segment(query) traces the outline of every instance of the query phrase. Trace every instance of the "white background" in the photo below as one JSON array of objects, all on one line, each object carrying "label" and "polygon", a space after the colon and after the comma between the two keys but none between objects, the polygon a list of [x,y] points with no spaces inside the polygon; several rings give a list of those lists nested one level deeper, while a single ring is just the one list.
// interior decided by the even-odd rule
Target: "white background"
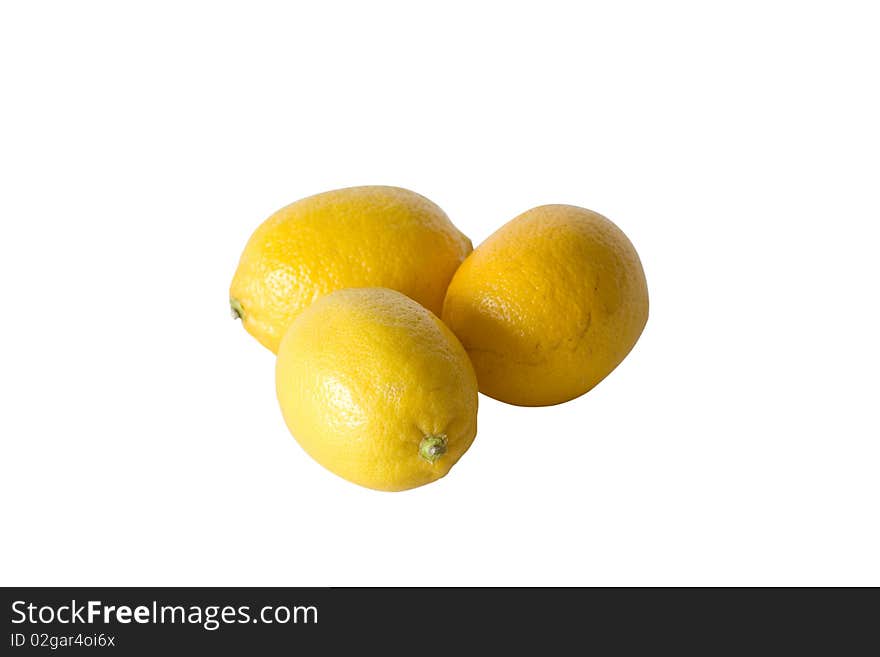
[{"label": "white background", "polygon": [[[7,585],[880,585],[878,376],[879,24],[868,2],[631,3],[447,2],[193,3],[5,2],[0,13],[0,268],[2,420],[0,582]],[[627,232],[642,256],[651,293],[651,317],[637,348],[611,376],[587,396],[555,408],[515,408],[481,396],[478,438],[445,480],[407,493],[381,494],[343,482],[311,461],[284,428],[274,396],[273,357],[228,317],[227,287],[247,236],[268,214],[297,198],[331,188],[373,183],[410,187],[436,201],[477,244],[504,222],[538,203],[573,203],[605,213]]]}]

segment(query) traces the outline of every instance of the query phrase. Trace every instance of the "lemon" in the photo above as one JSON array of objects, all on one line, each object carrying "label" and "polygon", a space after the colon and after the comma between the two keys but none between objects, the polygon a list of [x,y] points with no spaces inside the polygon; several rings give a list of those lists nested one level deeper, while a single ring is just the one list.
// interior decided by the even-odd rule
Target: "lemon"
[{"label": "lemon", "polygon": [[459,341],[434,314],[399,292],[380,288],[357,288],[331,292],[301,312],[291,324],[280,345],[276,366],[276,391],[286,424],[297,441],[316,461],[334,473],[361,486],[386,491],[399,491],[420,486],[442,478],[469,448],[476,434],[477,384],[472,365]]},{"label": "lemon", "polygon": [[501,401],[524,406],[550,405],[573,399],[594,387],[622,361],[638,340],[648,318],[648,291],[641,262],[631,242],[617,226],[601,215],[583,208],[566,205],[547,205],[531,209],[507,223],[470,254],[455,275],[447,291],[442,317],[463,343],[476,369],[480,391]]},{"label": "lemon", "polygon": [[275,353],[287,327],[296,315],[323,294],[347,287],[386,287],[400,291],[439,315],[447,286],[456,269],[472,248],[470,240],[458,230],[440,208],[425,197],[401,188],[384,186],[361,186],[330,191],[300,200],[276,212],[257,228],[246,245],[230,288],[230,300],[233,316],[241,319],[245,329]]}]

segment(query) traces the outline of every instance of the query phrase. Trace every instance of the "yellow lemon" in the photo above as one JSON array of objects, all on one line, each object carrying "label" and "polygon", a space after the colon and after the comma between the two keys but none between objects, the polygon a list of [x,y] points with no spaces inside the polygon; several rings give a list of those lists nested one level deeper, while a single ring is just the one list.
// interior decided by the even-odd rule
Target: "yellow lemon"
[{"label": "yellow lemon", "polygon": [[428,199],[408,190],[386,186],[361,186],[326,192],[300,200],[278,211],[257,228],[246,245],[230,288],[230,300],[233,316],[241,319],[245,328],[264,345],[275,353],[287,327],[296,315],[323,294],[348,287],[386,287],[400,291],[439,315],[447,286],[456,269],[472,248],[470,240],[457,229],[442,210]]},{"label": "yellow lemon", "polygon": [[593,211],[569,205],[545,205],[524,212],[494,233],[467,258],[455,275],[447,291],[442,317],[463,343],[476,369],[480,391],[501,401],[524,406],[550,405],[573,399],[594,387],[624,359],[639,338],[648,318],[648,292],[641,262],[631,242],[615,224]]},{"label": "yellow lemon", "polygon": [[401,293],[384,288],[358,288],[330,292],[300,313],[290,326],[280,346],[276,366],[276,392],[288,428],[306,452],[327,469],[352,482],[377,490],[399,491],[427,484],[443,477],[471,445],[476,433],[477,383],[473,368],[460,342],[434,314]]}]

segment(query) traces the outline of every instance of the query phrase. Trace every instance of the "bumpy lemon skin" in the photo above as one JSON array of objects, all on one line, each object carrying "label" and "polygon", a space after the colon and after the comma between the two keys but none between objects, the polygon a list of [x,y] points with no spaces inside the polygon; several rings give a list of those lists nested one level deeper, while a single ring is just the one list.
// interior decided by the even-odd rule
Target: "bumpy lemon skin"
[{"label": "bumpy lemon skin", "polygon": [[[281,344],[276,362],[276,389],[284,420],[295,439],[316,461],[339,476],[365,487],[383,491],[399,491],[421,486],[443,477],[473,443],[477,428],[477,381],[472,365],[458,339],[434,314],[399,292],[386,289],[359,288],[331,292],[300,313],[291,324]],[[432,462],[419,455],[423,440],[442,436],[446,452]]]},{"label": "bumpy lemon skin", "polygon": [[637,252],[625,234],[607,218],[589,210],[571,205],[545,205],[526,211],[496,231],[468,257],[456,273],[448,289],[441,317],[460,339],[475,366],[481,392],[501,401],[522,406],[543,406],[565,402],[586,393],[610,373],[633,348],[648,320],[648,293],[645,275]]},{"label": "bumpy lemon skin", "polygon": [[439,316],[447,286],[457,268],[472,248],[470,240],[457,229],[442,210],[427,198],[406,189],[387,186],[362,186],[329,191],[300,200],[276,212],[257,228],[245,247],[230,287],[230,298],[234,311],[245,327],[260,343],[275,353],[287,327],[296,315],[323,294],[348,287],[385,287],[401,291]]}]

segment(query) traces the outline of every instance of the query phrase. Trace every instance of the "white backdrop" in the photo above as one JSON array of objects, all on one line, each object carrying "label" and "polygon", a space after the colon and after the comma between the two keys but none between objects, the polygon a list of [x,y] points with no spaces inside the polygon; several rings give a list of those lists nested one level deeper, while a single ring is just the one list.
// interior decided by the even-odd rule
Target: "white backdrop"
[{"label": "white backdrop", "polygon": [[[446,2],[195,3],[3,3],[0,13],[0,260],[2,416],[0,583],[7,585],[792,585],[880,584],[877,265],[880,163],[877,21],[866,3],[714,3]],[[287,433],[274,397],[273,357],[229,318],[226,292],[244,242],[259,222],[282,205],[312,193],[361,183],[406,186],[436,201],[477,244],[508,219],[539,203],[572,203],[603,212],[627,233],[642,256],[651,295],[651,318],[634,352],[600,387],[574,402],[551,408],[517,408],[480,397],[479,433],[472,449],[443,481],[403,494],[376,493],[342,481],[312,462]]]}]

